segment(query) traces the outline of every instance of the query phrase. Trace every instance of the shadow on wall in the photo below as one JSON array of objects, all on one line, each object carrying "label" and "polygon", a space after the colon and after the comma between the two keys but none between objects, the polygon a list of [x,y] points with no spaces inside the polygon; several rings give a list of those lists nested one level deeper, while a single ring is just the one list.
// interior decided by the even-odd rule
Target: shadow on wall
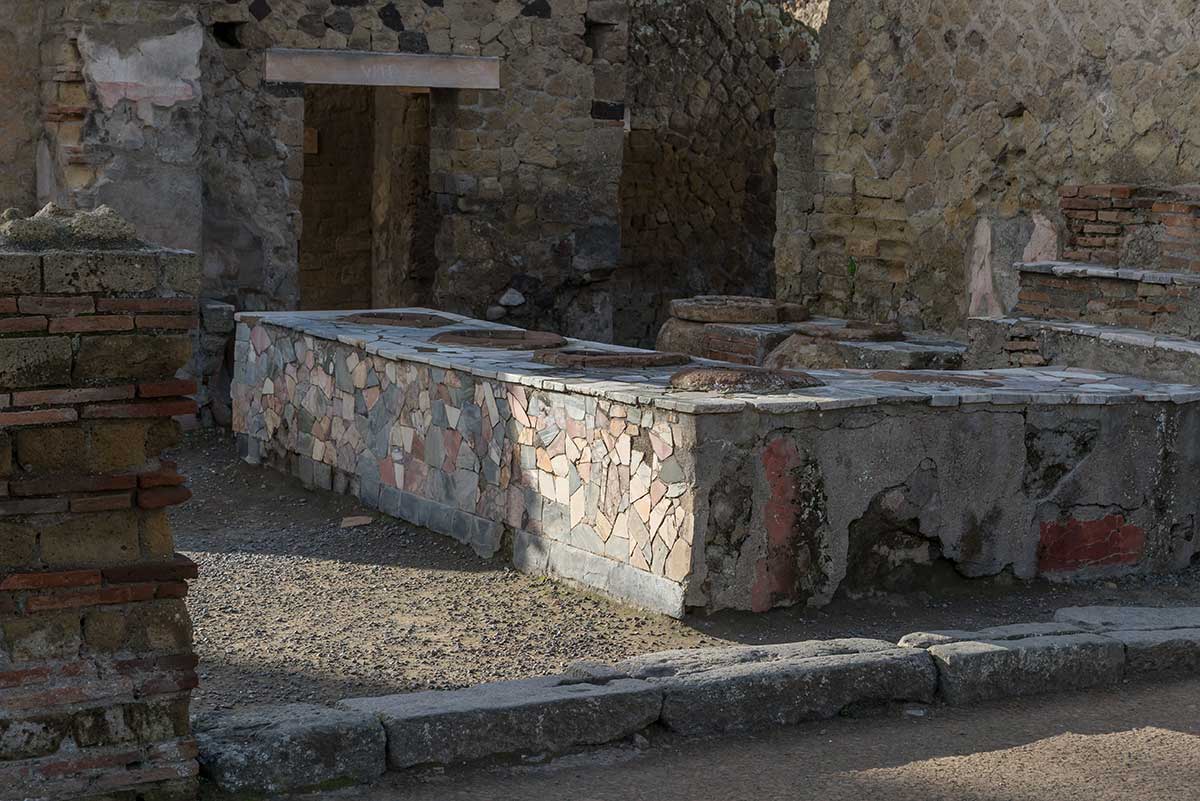
[{"label": "shadow on wall", "polygon": [[671,299],[699,294],[772,295],[777,182],[775,164],[778,93],[788,67],[808,61],[812,31],[794,16],[792,5],[810,11],[811,3],[773,3],[762,0],[703,0],[704,13],[696,13],[695,4],[633,3],[628,77],[629,127],[625,140],[621,188],[622,246],[621,265],[614,277],[615,338],[622,343],[652,345]]}]

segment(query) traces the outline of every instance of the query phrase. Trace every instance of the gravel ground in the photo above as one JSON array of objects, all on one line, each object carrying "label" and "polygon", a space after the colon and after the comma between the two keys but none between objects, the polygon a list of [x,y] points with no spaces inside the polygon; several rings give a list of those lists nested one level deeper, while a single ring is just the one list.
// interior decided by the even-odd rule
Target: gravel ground
[{"label": "gravel ground", "polygon": [[341,529],[343,517],[372,514],[347,497],[307,489],[275,471],[241,463],[228,433],[195,431],[174,454],[196,497],[173,512],[177,548],[199,563],[200,578],[193,583],[188,603],[194,621],[201,680],[192,707],[196,711],[296,700],[324,702],[346,697],[443,688],[556,672],[574,660],[614,660],[658,650],[735,643],[762,643],[846,636],[894,638],[918,629],[965,628],[1047,619],[1057,607],[1088,604],[1200,605],[1200,565],[1178,576],[1125,579],[1068,586],[1043,583],[972,582],[923,593],[838,601],[822,610],[786,609],[760,615],[729,613],[675,620],[643,612],[547,579],[522,575],[501,563],[480,561],[465,545],[382,516],[364,527]]}]

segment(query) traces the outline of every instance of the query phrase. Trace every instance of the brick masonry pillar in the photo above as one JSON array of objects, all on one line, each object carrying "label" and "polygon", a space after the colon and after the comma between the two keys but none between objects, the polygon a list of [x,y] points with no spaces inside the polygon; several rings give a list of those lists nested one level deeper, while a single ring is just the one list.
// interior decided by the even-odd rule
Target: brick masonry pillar
[{"label": "brick masonry pillar", "polygon": [[189,695],[197,680],[191,626],[183,598],[196,566],[175,552],[165,509],[190,497],[181,477],[159,454],[177,441],[179,426],[172,417],[194,413],[193,384],[175,377],[191,356],[191,332],[197,323],[198,258],[187,252],[148,249],[131,251],[0,252],[0,798],[180,799],[194,797],[197,767],[188,718]]}]

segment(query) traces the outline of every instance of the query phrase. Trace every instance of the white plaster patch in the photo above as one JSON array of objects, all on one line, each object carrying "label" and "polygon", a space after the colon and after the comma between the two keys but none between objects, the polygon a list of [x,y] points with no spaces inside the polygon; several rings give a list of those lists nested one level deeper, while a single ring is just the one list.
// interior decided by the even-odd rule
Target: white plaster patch
[{"label": "white plaster patch", "polygon": [[997,296],[992,270],[992,231],[991,222],[985,218],[980,218],[977,223],[974,235],[969,265],[969,315],[973,317],[998,317],[1004,312]]},{"label": "white plaster patch", "polygon": [[199,57],[203,41],[203,28],[198,24],[193,24],[169,35],[146,38],[124,54],[114,44],[94,38],[94,33],[85,28],[79,35],[79,47],[84,60],[84,73],[105,109],[110,110],[125,99],[137,104],[139,117],[148,122],[152,119],[153,107],[168,107],[196,99],[200,93],[199,83],[200,73]]},{"label": "white plaster patch", "polygon": [[1022,255],[1022,261],[1027,263],[1055,261],[1059,258],[1058,239],[1058,233],[1053,223],[1041,212],[1035,212],[1032,217],[1034,229],[1029,242]]}]

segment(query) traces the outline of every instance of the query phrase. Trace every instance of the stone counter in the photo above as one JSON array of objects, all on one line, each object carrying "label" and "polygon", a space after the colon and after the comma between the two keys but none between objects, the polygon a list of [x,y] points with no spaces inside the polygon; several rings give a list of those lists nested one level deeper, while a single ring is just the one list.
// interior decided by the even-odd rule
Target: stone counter
[{"label": "stone counter", "polygon": [[[534,362],[533,352],[432,344],[431,337],[449,330],[505,328],[448,314],[446,328],[407,328],[348,321],[354,311],[240,315],[234,389],[234,423],[247,459],[269,461],[315,486],[354,494],[372,507],[472,544],[484,556],[504,552],[522,570],[561,576],[673,616],[690,607],[764,610],[779,605],[827,602],[840,587],[859,592],[914,587],[950,574],[1066,577],[1180,567],[1194,554],[1198,456],[1175,446],[1200,436],[1200,390],[1072,369],[927,372],[809,371],[827,385],[779,394],[714,394],[671,390],[668,380],[678,368],[567,369]],[[629,349],[584,343],[619,354]]]}]

